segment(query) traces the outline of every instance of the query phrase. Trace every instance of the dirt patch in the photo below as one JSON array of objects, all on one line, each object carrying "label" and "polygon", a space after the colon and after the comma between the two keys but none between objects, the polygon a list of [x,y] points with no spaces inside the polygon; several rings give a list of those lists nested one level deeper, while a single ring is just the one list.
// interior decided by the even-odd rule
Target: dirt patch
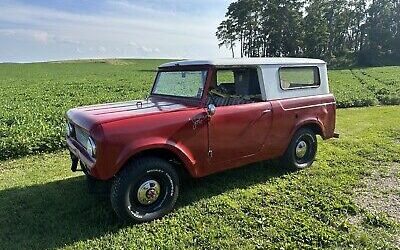
[{"label": "dirt patch", "polygon": [[356,190],[356,201],[359,206],[372,213],[385,213],[391,218],[400,223],[400,163],[394,163],[384,166],[377,166],[377,169],[369,176],[363,179],[363,187]]},{"label": "dirt patch", "polygon": [[[366,176],[362,181],[362,185],[355,190],[355,201],[359,207],[371,214],[375,215],[384,214],[390,219],[400,224],[400,163],[392,163],[388,165],[383,165],[379,163],[375,163],[375,168],[371,175]],[[364,228],[363,223],[365,223],[365,217],[360,213],[357,214],[348,218],[350,223],[355,226],[372,233],[379,228]],[[400,233],[397,229],[388,233],[385,237],[395,248],[400,249]]]}]

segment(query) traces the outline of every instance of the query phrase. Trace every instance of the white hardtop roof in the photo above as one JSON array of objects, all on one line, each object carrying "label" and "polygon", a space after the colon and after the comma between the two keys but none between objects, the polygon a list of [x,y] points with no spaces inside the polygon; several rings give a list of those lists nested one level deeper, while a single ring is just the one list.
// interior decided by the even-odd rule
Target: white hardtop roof
[{"label": "white hardtop roof", "polygon": [[163,68],[161,67],[183,66],[208,65],[221,66],[234,66],[257,65],[305,65],[310,64],[314,65],[319,64],[327,64],[322,60],[318,59],[302,58],[296,58],[274,57],[270,57],[268,58],[236,58],[224,59],[202,60],[189,60],[175,61],[163,64],[158,67]]}]

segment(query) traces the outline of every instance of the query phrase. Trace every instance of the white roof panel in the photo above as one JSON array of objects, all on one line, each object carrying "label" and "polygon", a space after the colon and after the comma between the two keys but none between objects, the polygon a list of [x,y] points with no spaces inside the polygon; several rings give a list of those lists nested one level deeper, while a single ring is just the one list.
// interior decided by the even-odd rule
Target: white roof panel
[{"label": "white roof panel", "polygon": [[160,68],[164,67],[181,66],[203,65],[226,66],[235,66],[256,65],[289,65],[298,64],[296,65],[303,64],[301,65],[308,64],[326,64],[323,60],[318,59],[302,58],[296,58],[274,57],[270,57],[268,58],[236,58],[224,59],[202,60],[188,60],[176,61],[163,64],[159,66]]}]

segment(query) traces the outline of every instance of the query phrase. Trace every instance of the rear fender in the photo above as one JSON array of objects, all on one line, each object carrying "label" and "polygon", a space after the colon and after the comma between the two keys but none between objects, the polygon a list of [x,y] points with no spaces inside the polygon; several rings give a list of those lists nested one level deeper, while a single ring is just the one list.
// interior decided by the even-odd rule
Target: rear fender
[{"label": "rear fender", "polygon": [[325,138],[325,131],[324,127],[322,123],[319,119],[315,118],[311,118],[313,119],[309,119],[303,120],[297,123],[293,130],[291,132],[290,140],[296,132],[298,130],[303,127],[308,127],[306,126],[312,127],[314,126],[318,128],[319,129],[319,133],[322,138]]}]

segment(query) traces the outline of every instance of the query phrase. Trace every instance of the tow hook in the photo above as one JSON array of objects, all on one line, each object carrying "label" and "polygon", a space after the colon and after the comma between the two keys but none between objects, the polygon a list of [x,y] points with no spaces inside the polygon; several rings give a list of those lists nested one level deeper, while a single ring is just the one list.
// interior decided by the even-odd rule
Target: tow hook
[{"label": "tow hook", "polygon": [[70,151],[71,165],[71,170],[72,172],[76,172],[77,170],[78,163],[79,161],[78,157],[77,157],[72,153]]}]

